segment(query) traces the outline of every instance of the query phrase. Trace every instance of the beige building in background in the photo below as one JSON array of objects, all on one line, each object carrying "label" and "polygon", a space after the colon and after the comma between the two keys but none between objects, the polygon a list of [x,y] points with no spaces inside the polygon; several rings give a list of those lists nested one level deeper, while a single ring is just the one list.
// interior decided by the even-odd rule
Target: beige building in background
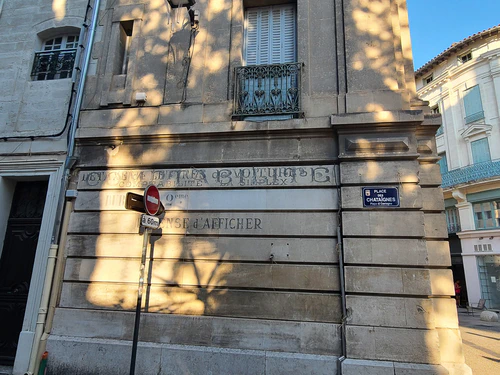
[{"label": "beige building in background", "polygon": [[140,193],[150,184],[158,186],[165,209],[159,229],[154,230],[148,251],[136,370],[137,374],[471,374],[464,362],[456,312],[438,160],[434,136],[441,117],[423,114],[430,109],[417,99],[405,0],[320,0],[198,0],[191,9],[171,7],[168,0],[94,0],[91,5],[95,13],[87,23],[94,40],[76,136],[75,162],[71,169],[58,261],[52,290],[60,291],[54,318],[49,314],[42,342],[47,338],[48,374],[128,374],[131,352],[142,242],[138,213],[124,208],[127,192]]}]

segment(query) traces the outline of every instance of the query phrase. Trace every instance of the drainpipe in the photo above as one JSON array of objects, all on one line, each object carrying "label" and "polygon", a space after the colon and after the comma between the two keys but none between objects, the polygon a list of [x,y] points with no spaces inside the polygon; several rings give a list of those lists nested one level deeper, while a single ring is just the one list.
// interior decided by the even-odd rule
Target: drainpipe
[{"label": "drainpipe", "polygon": [[340,172],[340,165],[335,168],[335,177],[338,188],[337,187],[338,197],[338,212],[337,241],[337,245],[336,249],[339,259],[339,277],[340,281],[341,303],[342,314],[341,327],[341,355],[338,360],[337,374],[342,375],[342,365],[346,357],[346,326],[347,312],[346,303],[345,280],[344,259],[342,237],[342,206],[341,195]]},{"label": "drainpipe", "polygon": [[61,237],[58,245],[52,245],[50,248],[55,247],[57,252],[57,257],[53,257],[54,259],[48,268],[44,288],[43,296],[48,295],[42,298],[42,304],[40,308],[39,317],[35,334],[34,345],[30,359],[29,371],[25,375],[37,374],[40,363],[40,358],[45,351],[48,337],[51,330],[56,306],[63,277],[65,261],[65,254],[64,250],[66,246],[67,236],[67,230],[71,213],[72,213],[74,204],[74,199],[68,199],[65,204],[64,211],[64,215],[61,228]]},{"label": "drainpipe", "polygon": [[[98,13],[100,6],[100,0],[95,0],[93,5],[91,22],[90,26],[82,25],[88,28],[88,40],[85,47],[80,74],[80,78],[77,87],[74,114],[68,132],[68,147],[61,186],[60,197],[57,209],[56,218],[62,217],[62,221],[54,225],[53,238],[54,243],[59,237],[59,245],[54,244],[51,246],[42,296],[42,301],[40,307],[30,359],[29,368],[25,375],[34,375],[39,368],[41,355],[45,349],[47,340],[52,324],[56,304],[63,275],[64,265],[64,250],[66,239],[66,234],[70,216],[73,206],[73,201],[68,201],[64,204],[64,198],[69,182],[71,170],[76,160],[73,155],[75,146],[75,138],[83,96],[86,78],[95,34],[95,30],[98,24]],[[89,8],[91,0],[88,0],[87,12]],[[49,304],[50,299],[50,306],[47,313],[47,308]]]},{"label": "drainpipe", "polygon": [[44,284],[41,301],[41,303],[38,314],[35,331],[34,345],[31,352],[28,372],[24,375],[34,373],[37,361],[38,355],[37,356],[38,343],[42,335],[47,313],[47,309],[55,266],[58,249],[58,245],[52,244],[50,247],[47,265],[47,269]]},{"label": "drainpipe", "polygon": [[[83,95],[88,68],[90,61],[92,48],[95,34],[95,30],[98,25],[98,13],[100,6],[100,0],[95,0],[93,8],[90,5],[90,0],[88,0],[87,10],[92,8],[92,13],[90,26],[84,23],[83,27],[88,27],[88,39],[86,43],[84,53],[80,75],[80,79],[78,83],[75,98],[75,105],[68,133],[68,144],[67,155],[65,163],[65,169],[62,181],[59,201],[57,211],[57,217],[60,218],[63,214],[63,205],[65,193],[69,183],[70,175],[71,170],[76,162],[76,159],[73,154],[75,147],[75,137],[80,114],[80,110],[83,99]],[[54,226],[53,237],[54,242],[60,235],[61,231],[60,222]],[[85,14],[85,22],[87,18]]]}]

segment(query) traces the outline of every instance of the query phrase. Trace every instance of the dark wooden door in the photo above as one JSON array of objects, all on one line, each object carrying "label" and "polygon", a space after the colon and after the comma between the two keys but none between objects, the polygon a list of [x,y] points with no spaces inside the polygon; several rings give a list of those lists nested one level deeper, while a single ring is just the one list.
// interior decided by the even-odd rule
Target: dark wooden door
[{"label": "dark wooden door", "polygon": [[0,365],[12,365],[15,357],[19,337],[22,327],[38,239],[47,190],[47,182],[43,181],[17,182],[13,199],[0,261]]}]

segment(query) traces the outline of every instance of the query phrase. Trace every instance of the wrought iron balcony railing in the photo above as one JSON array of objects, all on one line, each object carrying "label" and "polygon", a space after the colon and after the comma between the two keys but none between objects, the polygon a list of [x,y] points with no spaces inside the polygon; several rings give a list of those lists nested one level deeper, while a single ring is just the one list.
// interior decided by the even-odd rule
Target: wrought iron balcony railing
[{"label": "wrought iron balcony railing", "polygon": [[76,49],[70,49],[66,50],[50,51],[36,53],[31,74],[32,80],[49,80],[67,78],[71,78],[76,55]]},{"label": "wrought iron balcony railing", "polygon": [[301,112],[301,77],[302,63],[289,63],[285,64],[261,65],[239,67],[235,68],[235,85],[234,98],[233,117],[240,118],[251,116],[288,115],[298,116]]},{"label": "wrought iron balcony railing", "polygon": [[467,183],[496,177],[500,177],[500,160],[495,160],[479,163],[458,169],[452,170],[446,173],[442,174],[442,187],[445,188]]},{"label": "wrought iron balcony railing", "polygon": [[448,224],[448,234],[457,233],[461,231],[460,224]]},{"label": "wrought iron balcony railing", "polygon": [[465,118],[465,123],[468,124],[485,118],[484,113],[484,111],[480,111],[475,113],[474,113],[466,117]]}]

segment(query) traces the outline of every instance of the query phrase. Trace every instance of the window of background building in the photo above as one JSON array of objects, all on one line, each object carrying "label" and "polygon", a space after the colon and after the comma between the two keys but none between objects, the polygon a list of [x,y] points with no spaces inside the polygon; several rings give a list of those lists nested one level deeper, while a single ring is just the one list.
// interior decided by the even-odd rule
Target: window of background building
[{"label": "window of background building", "polygon": [[479,203],[475,203],[473,206],[475,222],[476,229],[483,229],[500,228],[500,199]]},{"label": "window of background building", "polygon": [[42,47],[42,51],[36,52],[31,75],[33,80],[50,80],[67,78],[71,78],[77,50],[79,36],[75,34],[73,35],[64,35],[49,39],[44,41]]},{"label": "window of background building", "polygon": [[465,118],[465,123],[468,124],[479,120],[484,119],[484,114],[481,97],[479,85],[477,85],[469,89],[465,90],[464,95],[464,105],[466,117]]},{"label": "window of background building", "polygon": [[453,208],[447,208],[445,211],[448,229],[448,233],[456,233],[460,231],[460,223],[458,211],[456,207],[451,207]]},{"label": "window of background building", "polygon": [[483,255],[477,257],[478,270],[479,282],[480,280],[481,298],[486,299],[486,307],[492,309],[496,309],[500,308],[500,289],[499,285],[500,281],[500,256],[496,255],[489,255],[485,256]]},{"label": "window of background building", "polygon": [[440,167],[441,174],[447,173],[448,172],[448,168],[446,154],[444,153],[438,155],[442,158],[438,161],[438,163]]},{"label": "window of background building", "polygon": [[428,76],[423,79],[423,84],[424,86],[432,82],[433,80],[433,76],[432,74]]},{"label": "window of background building", "polygon": [[490,151],[489,147],[488,140],[487,138],[483,138],[476,141],[471,142],[471,147],[473,162],[475,164],[490,161],[491,159]]},{"label": "window of background building", "polygon": [[470,50],[469,52],[460,56],[459,59],[462,62],[460,63],[465,63],[471,60],[472,60],[472,53]]}]

